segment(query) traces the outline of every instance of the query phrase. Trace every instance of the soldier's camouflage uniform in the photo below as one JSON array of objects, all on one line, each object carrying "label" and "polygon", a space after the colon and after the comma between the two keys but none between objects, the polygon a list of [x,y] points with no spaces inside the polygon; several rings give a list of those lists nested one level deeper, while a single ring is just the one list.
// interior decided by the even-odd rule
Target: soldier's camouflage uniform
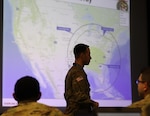
[{"label": "soldier's camouflage uniform", "polygon": [[94,103],[94,102],[95,101],[91,100],[90,95],[90,85],[88,81],[87,76],[83,68],[79,65],[74,63],[70,70],[68,72],[66,76],[65,83],[65,91],[64,95],[67,105],[65,113],[71,116],[73,115],[73,113],[82,107],[87,107],[87,109],[91,107],[88,107]]},{"label": "soldier's camouflage uniform", "polygon": [[145,96],[145,98],[139,101],[133,103],[129,106],[127,107],[132,108],[141,108],[141,113],[142,111],[141,116],[150,116],[150,115],[148,115],[150,112],[150,94],[149,94]]},{"label": "soldier's camouflage uniform", "polygon": [[17,106],[10,108],[1,115],[2,116],[64,116],[64,114],[58,109],[54,107],[47,106],[43,104],[36,102],[21,102],[23,103],[19,103]]}]

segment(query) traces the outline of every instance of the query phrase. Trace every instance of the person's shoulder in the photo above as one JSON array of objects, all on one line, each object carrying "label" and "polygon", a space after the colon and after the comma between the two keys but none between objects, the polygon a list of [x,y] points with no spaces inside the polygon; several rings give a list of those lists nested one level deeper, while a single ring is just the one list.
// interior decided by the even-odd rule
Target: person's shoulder
[{"label": "person's shoulder", "polygon": [[140,108],[147,104],[148,103],[146,99],[144,99],[134,102],[129,106],[127,107],[134,108]]},{"label": "person's shoulder", "polygon": [[46,112],[50,114],[47,116],[63,116],[65,114],[58,108],[53,106],[45,105],[47,104],[37,103],[40,105],[41,109],[44,109],[48,111]]},{"label": "person's shoulder", "polygon": [[8,109],[3,112],[0,116],[14,116],[12,114],[15,112],[17,107],[12,107]]},{"label": "person's shoulder", "polygon": [[70,76],[68,75],[76,74],[76,72],[79,72],[79,68],[75,66],[72,66],[68,71],[67,75]]},{"label": "person's shoulder", "polygon": [[148,103],[142,107],[142,116],[150,116],[150,103]]},{"label": "person's shoulder", "polygon": [[44,112],[42,113],[47,115],[45,116],[65,116],[63,112],[58,108],[53,106],[51,106],[41,103],[37,102],[37,106],[38,110],[40,107],[41,111],[41,112]]},{"label": "person's shoulder", "polygon": [[53,111],[52,109],[50,116],[65,116],[65,115],[60,109],[53,107]]},{"label": "person's shoulder", "polygon": [[46,116],[64,116],[64,113],[59,109],[53,106],[51,106],[37,102],[31,102],[26,105],[24,104],[20,106],[16,107],[10,108],[1,115],[2,116],[17,116],[19,115],[24,116],[29,115],[32,111],[32,115],[34,116],[38,114],[38,115],[41,114],[46,114]]}]

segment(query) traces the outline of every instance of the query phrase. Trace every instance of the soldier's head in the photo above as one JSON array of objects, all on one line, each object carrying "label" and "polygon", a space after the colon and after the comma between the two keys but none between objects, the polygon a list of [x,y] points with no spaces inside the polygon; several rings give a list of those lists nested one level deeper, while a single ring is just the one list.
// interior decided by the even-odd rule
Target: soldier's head
[{"label": "soldier's head", "polygon": [[81,44],[77,44],[74,48],[74,55],[76,60],[80,60],[82,63],[82,65],[88,65],[90,61],[91,57],[90,54],[90,50],[88,45],[80,43]]},{"label": "soldier's head", "polygon": [[17,81],[15,85],[14,90],[13,97],[14,95],[15,100],[19,102],[28,100],[29,101],[36,101],[40,99],[41,95],[39,84],[39,82],[34,78],[30,76],[25,76],[23,77],[18,80]]},{"label": "soldier's head", "polygon": [[139,96],[144,98],[146,95],[150,93],[150,67],[146,68],[144,68],[141,72],[139,76],[137,81],[136,82],[138,86],[138,90]]}]

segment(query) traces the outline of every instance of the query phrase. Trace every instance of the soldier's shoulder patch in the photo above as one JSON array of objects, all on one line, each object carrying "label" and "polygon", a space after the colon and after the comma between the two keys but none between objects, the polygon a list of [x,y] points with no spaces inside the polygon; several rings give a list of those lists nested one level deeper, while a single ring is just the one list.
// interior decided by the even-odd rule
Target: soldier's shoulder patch
[{"label": "soldier's shoulder patch", "polygon": [[77,83],[78,82],[84,79],[82,78],[84,77],[80,76],[76,78]]}]

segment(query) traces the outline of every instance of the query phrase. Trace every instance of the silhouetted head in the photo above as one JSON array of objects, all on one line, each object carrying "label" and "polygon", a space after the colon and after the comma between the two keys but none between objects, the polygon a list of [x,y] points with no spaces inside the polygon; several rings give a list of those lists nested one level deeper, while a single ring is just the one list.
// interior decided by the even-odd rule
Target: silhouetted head
[{"label": "silhouetted head", "polygon": [[90,61],[91,57],[90,54],[90,50],[88,45],[80,43],[81,44],[77,44],[74,48],[74,55],[76,60],[81,61],[79,62],[83,64],[81,65],[88,65]]},{"label": "silhouetted head", "polygon": [[14,93],[13,95],[16,101],[17,100],[19,102],[28,100],[31,101],[36,101],[40,99],[41,95],[39,84],[39,82],[34,78],[30,76],[25,76],[23,77],[18,80],[17,81],[14,88]]}]

